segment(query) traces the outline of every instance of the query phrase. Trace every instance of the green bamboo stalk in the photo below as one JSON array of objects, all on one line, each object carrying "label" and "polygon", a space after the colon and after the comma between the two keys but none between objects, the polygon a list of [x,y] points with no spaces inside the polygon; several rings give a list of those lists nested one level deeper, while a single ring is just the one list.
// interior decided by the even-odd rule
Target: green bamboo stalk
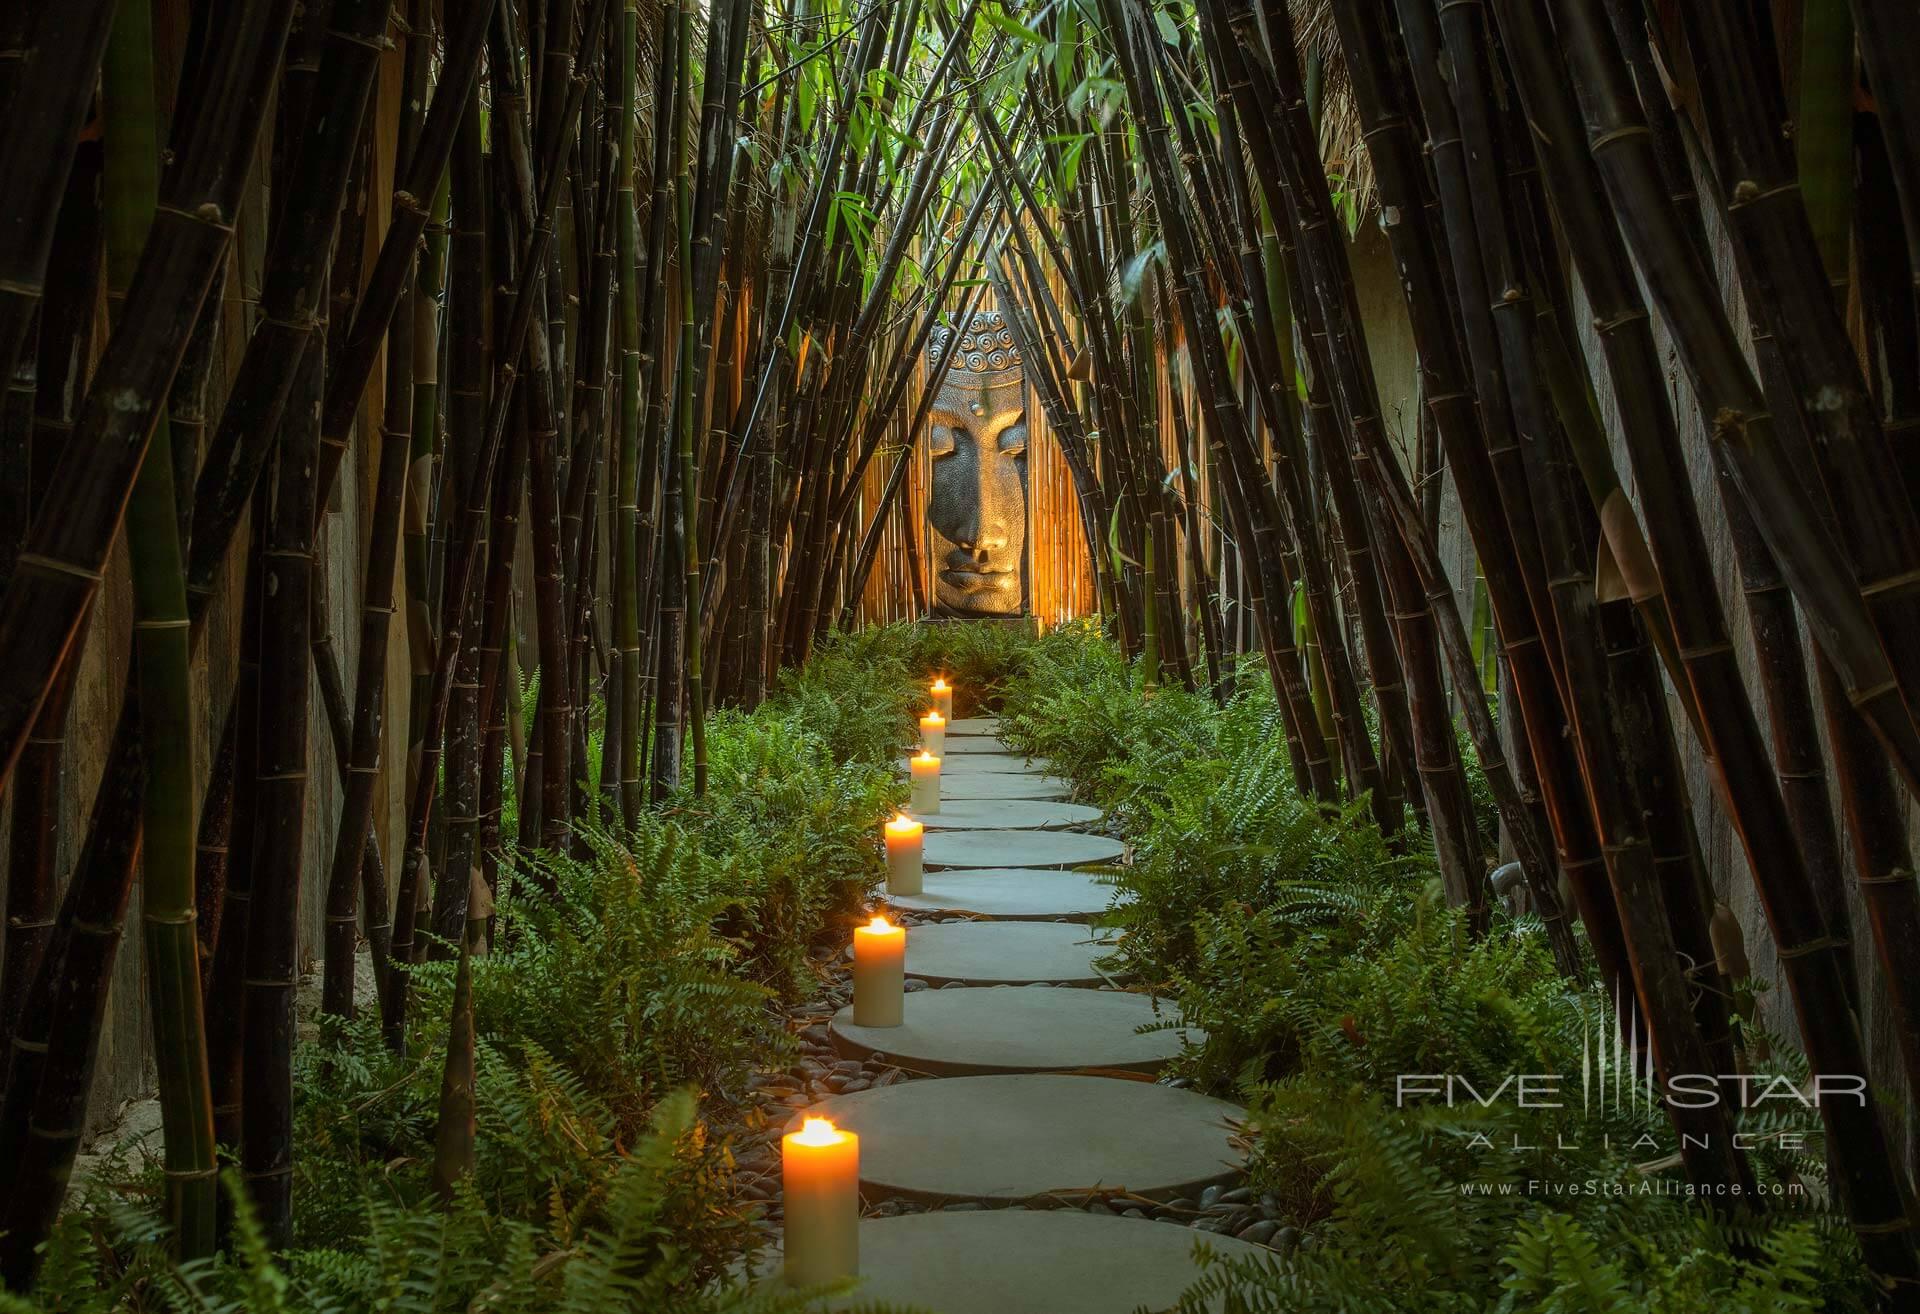
[{"label": "green bamboo stalk", "polygon": [[697,326],[694,267],[693,192],[686,138],[692,103],[691,64],[692,8],[684,0],[678,7],[675,47],[681,93],[674,102],[673,153],[678,162],[674,187],[679,230],[680,344],[677,365],[677,413],[682,555],[686,574],[685,595],[686,617],[683,628],[687,731],[692,747],[695,797],[705,796],[707,777],[702,627],[702,566],[698,517],[699,471],[695,455],[695,432],[700,399],[695,395]]},{"label": "green bamboo stalk", "polygon": [[[196,806],[190,638],[182,544],[178,531],[169,425],[162,413],[136,481],[127,514],[127,534],[134,589],[134,644],[147,771],[142,814],[144,828],[142,922],[164,1135],[166,1206],[178,1252],[184,1259],[208,1255],[214,1246],[217,1169],[195,921]],[[102,107],[107,157],[104,175],[109,312],[119,310],[158,196],[160,151],[153,63],[151,8],[145,0],[123,0],[117,9],[104,63]]]},{"label": "green bamboo stalk", "polygon": [[616,119],[616,172],[615,221],[618,246],[618,315],[621,396],[617,455],[614,595],[619,661],[621,727],[618,788],[622,818],[629,828],[636,826],[643,801],[640,767],[642,740],[639,538],[641,387],[639,288],[642,275],[634,192],[638,23],[638,0],[628,0],[622,14]]}]

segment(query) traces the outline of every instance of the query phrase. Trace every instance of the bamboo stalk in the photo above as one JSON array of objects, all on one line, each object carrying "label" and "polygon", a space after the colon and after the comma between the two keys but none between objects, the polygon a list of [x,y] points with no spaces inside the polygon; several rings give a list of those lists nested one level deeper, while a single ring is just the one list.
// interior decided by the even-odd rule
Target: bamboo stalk
[{"label": "bamboo stalk", "polygon": [[9,780],[27,735],[98,587],[124,508],[217,265],[224,254],[290,18],[290,0],[273,0],[249,8],[212,35],[220,48],[209,56],[212,72],[182,151],[164,179],[156,219],[129,288],[123,314],[98,366],[71,445],[0,605],[0,648],[10,653],[10,678],[0,695],[0,782]]},{"label": "bamboo stalk", "polygon": [[18,45],[4,52],[11,72],[5,87],[9,130],[0,141],[0,175],[10,180],[4,202],[0,202],[0,377],[11,378],[27,341],[42,294],[59,209],[108,38],[114,5],[106,0],[77,0],[73,3],[20,9],[21,25],[7,25]]},{"label": "bamboo stalk", "polygon": [[[195,922],[196,801],[192,726],[191,645],[169,426],[162,414],[133,489],[126,519],[134,589],[134,653],[147,766],[141,820],[144,829],[142,927],[164,1136],[166,1209],[178,1254],[187,1259],[213,1253],[217,1171]],[[110,308],[121,303],[152,217],[159,184],[160,147],[154,89],[151,9],[139,0],[129,0],[118,7],[104,63],[103,115],[106,145],[106,243]]]},{"label": "bamboo stalk", "polygon": [[[1657,381],[1661,376],[1646,315],[1611,216],[1597,202],[1613,194],[1628,238],[1651,257],[1650,231],[1640,226],[1670,203],[1651,169],[1637,175],[1656,185],[1653,195],[1612,188],[1631,179],[1609,172],[1637,158],[1608,146],[1630,140],[1601,127],[1594,160],[1578,147],[1585,135],[1569,100],[1568,71],[1598,124],[1621,124],[1625,109],[1611,35],[1596,14],[1571,14],[1575,34],[1561,44],[1572,59],[1564,66],[1537,20],[1505,0],[1494,7],[1537,138],[1550,190],[1594,309],[1661,576],[1669,596],[1678,645],[1700,709],[1707,746],[1721,766],[1716,780],[1743,846],[1774,935],[1814,1072],[1865,1073],[1865,1051],[1846,1001],[1840,946],[1827,932],[1774,784],[1760,771],[1767,757],[1733,659],[1673,426]],[[1840,1196],[1871,1267],[1892,1281],[1911,1280],[1917,1272],[1904,1182],[1892,1169],[1885,1136],[1876,1110],[1829,1100],[1821,1105]],[[1659,271],[1686,267],[1693,249],[1682,240],[1680,251],[1663,251]],[[1675,290],[1657,273],[1647,285],[1663,301]],[[1693,350],[1691,331],[1682,331],[1683,353]],[[1751,440],[1740,449],[1748,457],[1762,444]],[[1759,409],[1747,411],[1749,440]]]},{"label": "bamboo stalk", "polygon": [[241,1142],[242,1174],[266,1235],[280,1246],[290,1243],[292,1226],[293,1094],[291,1055],[298,974],[298,924],[308,792],[309,706],[318,406],[321,397],[322,351],[305,351],[277,448],[264,548],[257,805],[261,814],[254,831],[253,876],[247,928],[242,1086],[245,1112]]}]

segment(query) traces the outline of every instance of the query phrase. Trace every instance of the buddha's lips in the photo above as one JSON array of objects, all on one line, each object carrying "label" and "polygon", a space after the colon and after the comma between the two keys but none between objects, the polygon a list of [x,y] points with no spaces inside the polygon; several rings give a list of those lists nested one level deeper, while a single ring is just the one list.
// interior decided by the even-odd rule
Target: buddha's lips
[{"label": "buddha's lips", "polygon": [[946,568],[940,572],[942,580],[955,586],[977,589],[1000,587],[1010,582],[1013,574],[1012,569],[974,569]]}]

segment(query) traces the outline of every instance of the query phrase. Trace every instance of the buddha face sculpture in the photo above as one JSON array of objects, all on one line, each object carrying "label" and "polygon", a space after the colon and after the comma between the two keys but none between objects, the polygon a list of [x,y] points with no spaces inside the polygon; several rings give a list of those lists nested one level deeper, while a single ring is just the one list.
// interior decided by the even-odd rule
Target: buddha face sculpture
[{"label": "buddha face sculpture", "polygon": [[[931,485],[927,509],[937,612],[956,616],[1014,616],[1027,610],[1027,431],[1021,362],[1002,315],[995,310],[975,313],[962,331],[961,341],[930,414]],[[929,355],[937,363],[951,330],[942,328],[933,335]]]}]

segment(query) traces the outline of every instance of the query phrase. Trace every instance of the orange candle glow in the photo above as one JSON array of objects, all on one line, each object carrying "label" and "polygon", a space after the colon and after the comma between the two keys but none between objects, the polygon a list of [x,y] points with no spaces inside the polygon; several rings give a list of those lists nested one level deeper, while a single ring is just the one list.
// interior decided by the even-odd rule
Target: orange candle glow
[{"label": "orange candle glow", "polygon": [[951,720],[953,715],[953,687],[942,677],[936,677],[931,686],[931,692],[934,703],[934,711],[947,720]]},{"label": "orange candle glow", "polygon": [[936,710],[927,713],[921,717],[919,723],[923,749],[936,756],[943,755],[946,719]]},{"label": "orange candle glow", "polygon": [[904,969],[906,938],[906,928],[889,923],[884,916],[875,915],[867,926],[855,927],[853,939],[854,950],[852,1018],[854,1025],[866,1027],[890,1027],[902,1025],[904,1009]]},{"label": "orange candle glow", "polygon": [[921,822],[904,815],[896,815],[884,828],[888,875],[888,893],[895,895],[917,895],[923,891],[923,840],[924,828]]},{"label": "orange candle glow", "polygon": [[910,759],[911,784],[910,807],[916,813],[938,815],[940,807],[941,758],[923,749],[918,755]]},{"label": "orange candle glow", "polygon": [[835,1127],[829,1119],[808,1117],[801,1131],[782,1136],[782,1176],[784,1213],[784,1272],[787,1283],[794,1286],[810,1286],[858,1274],[859,1180],[859,1137]]}]

